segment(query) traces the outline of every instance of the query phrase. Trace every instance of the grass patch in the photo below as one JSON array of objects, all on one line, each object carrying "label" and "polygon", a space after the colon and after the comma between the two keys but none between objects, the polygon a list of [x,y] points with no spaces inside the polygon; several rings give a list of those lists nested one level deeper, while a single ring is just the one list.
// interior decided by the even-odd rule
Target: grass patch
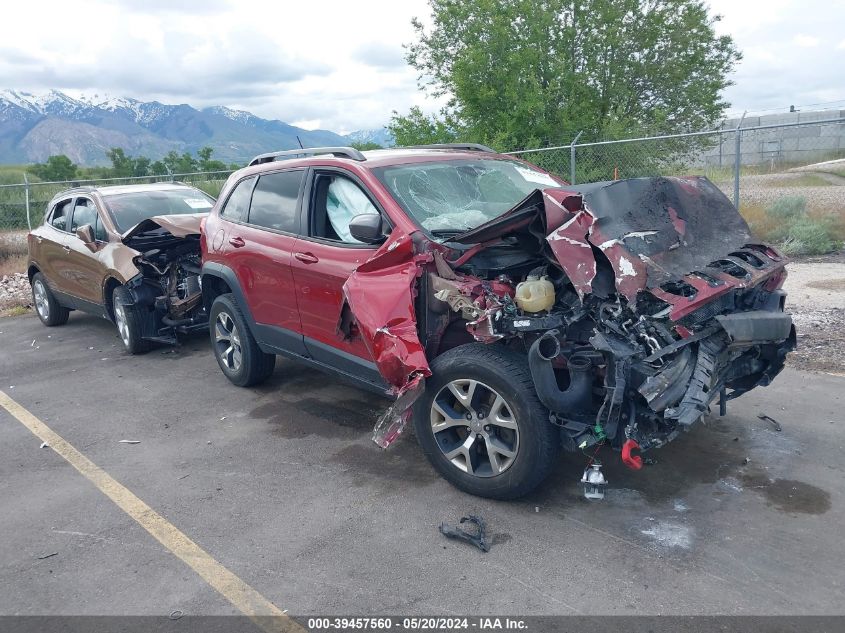
[{"label": "grass patch", "polygon": [[832,214],[816,211],[808,212],[806,208],[806,199],[802,196],[785,196],[778,199],[768,206],[758,205],[742,205],[740,212],[748,223],[753,233],[760,239],[777,244],[786,253],[792,255],[817,255],[829,253],[841,249],[845,238],[845,218],[840,214]]},{"label": "grass patch", "polygon": [[791,221],[802,216],[806,215],[806,198],[803,196],[784,196],[771,203],[765,210],[766,214],[776,219],[783,221]]},{"label": "grass patch", "polygon": [[26,271],[28,259],[28,250],[26,240],[21,238],[20,234],[0,234],[0,277]]},{"label": "grass patch", "polygon": [[5,257],[0,256],[0,278],[13,275],[17,273],[25,273],[27,268],[27,263],[28,259],[27,255],[13,255]]},{"label": "grass patch", "polygon": [[27,314],[31,311],[31,308],[29,307],[19,305],[4,309],[0,309],[0,318],[4,317],[8,317],[21,316]]},{"label": "grass patch", "polygon": [[818,171],[831,174],[842,177],[845,177],[845,166],[839,166],[835,167],[824,167],[819,169]]}]

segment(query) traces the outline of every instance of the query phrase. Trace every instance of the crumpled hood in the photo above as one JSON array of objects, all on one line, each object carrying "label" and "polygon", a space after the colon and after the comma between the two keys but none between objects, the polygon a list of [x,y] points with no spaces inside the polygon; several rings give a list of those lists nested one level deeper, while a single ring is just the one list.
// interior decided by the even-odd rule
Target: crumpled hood
[{"label": "crumpled hood", "polygon": [[202,220],[209,214],[205,213],[185,214],[154,216],[139,223],[124,233],[121,239],[125,243],[133,237],[145,232],[161,227],[177,238],[187,237],[189,235],[199,235]]},{"label": "crumpled hood", "polygon": [[710,263],[735,251],[752,241],[748,225],[723,193],[705,177],[654,177],[595,183],[566,189],[582,199],[581,211],[548,235],[547,239],[557,259],[571,277],[582,278],[572,260],[573,247],[579,255],[585,252],[576,248],[589,245],[597,248],[607,256],[617,275],[617,289],[631,301],[636,292],[678,279],[691,272],[706,268]]},{"label": "crumpled hood", "polygon": [[[452,242],[487,245],[510,236],[531,236],[542,244],[546,244],[582,299],[593,290],[593,282],[598,272],[597,250],[603,254],[612,267],[617,291],[631,303],[636,302],[638,292],[646,290],[677,308],[673,318],[734,287],[756,283],[783,268],[786,260],[771,247],[754,242],[747,224],[727,197],[705,177],[650,177],[549,188],[534,191],[504,214],[476,228],[451,238]],[[683,282],[695,289],[695,300],[681,307],[682,297],[660,288],[669,282]],[[735,266],[746,274],[732,277],[725,273],[725,266]]]}]

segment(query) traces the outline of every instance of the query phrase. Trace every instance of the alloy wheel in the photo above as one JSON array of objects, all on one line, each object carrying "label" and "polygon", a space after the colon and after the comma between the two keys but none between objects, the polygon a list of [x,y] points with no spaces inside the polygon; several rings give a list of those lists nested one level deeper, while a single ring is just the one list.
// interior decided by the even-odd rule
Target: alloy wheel
[{"label": "alloy wheel", "polygon": [[448,383],[435,395],[431,406],[430,421],[435,440],[443,455],[458,469],[468,474],[479,477],[492,477],[503,473],[513,464],[519,450],[519,428],[512,409],[503,396],[486,384],[470,379],[458,379]]},{"label": "alloy wheel", "polygon": [[49,305],[46,288],[40,279],[35,281],[33,288],[33,292],[36,309],[39,316],[44,320],[49,319]]},{"label": "alloy wheel", "polygon": [[231,316],[225,312],[220,312],[217,317],[215,324],[215,342],[216,352],[228,369],[234,372],[239,370],[242,360],[242,351],[240,338],[238,330]]},{"label": "alloy wheel", "polygon": [[124,306],[121,303],[114,306],[115,318],[115,322],[124,345],[128,348],[130,347],[130,338],[129,325],[127,320]]}]

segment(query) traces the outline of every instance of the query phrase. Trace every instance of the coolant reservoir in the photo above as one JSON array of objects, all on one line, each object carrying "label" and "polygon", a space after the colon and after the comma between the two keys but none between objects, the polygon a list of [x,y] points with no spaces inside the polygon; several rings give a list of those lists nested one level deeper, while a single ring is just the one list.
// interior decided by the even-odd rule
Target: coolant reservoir
[{"label": "coolant reservoir", "polygon": [[539,278],[535,276],[528,276],[526,280],[518,284],[516,287],[515,297],[517,305],[525,312],[534,313],[551,309],[555,302],[554,286],[546,276]]}]

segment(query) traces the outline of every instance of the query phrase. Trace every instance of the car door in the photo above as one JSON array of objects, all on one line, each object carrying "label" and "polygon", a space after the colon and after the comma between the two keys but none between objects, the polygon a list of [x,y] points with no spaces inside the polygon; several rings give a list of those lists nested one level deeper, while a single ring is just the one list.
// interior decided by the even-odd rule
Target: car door
[{"label": "car door", "polygon": [[70,295],[69,291],[70,283],[65,273],[64,264],[67,254],[70,249],[70,235],[69,231],[73,201],[73,197],[69,197],[58,200],[49,212],[45,223],[34,236],[37,253],[35,261],[53,291],[61,296]]},{"label": "car door", "polygon": [[302,237],[296,244],[292,262],[293,274],[306,348],[313,359],[349,372],[370,371],[377,375],[371,356],[361,337],[352,331],[350,336],[345,336],[338,330],[344,302],[342,287],[356,267],[370,259],[377,250],[377,246],[360,243],[349,235],[348,223],[351,218],[361,213],[374,213],[384,215],[361,182],[350,173],[336,169],[315,169],[309,179],[306,219]]},{"label": "car door", "polygon": [[[67,281],[67,291],[80,300],[82,307],[94,311],[99,311],[103,304],[103,281],[106,271],[101,261],[100,250],[105,238],[97,207],[94,200],[88,197],[78,196],[74,202],[70,223],[70,235],[63,264],[64,276]],[[96,233],[100,226],[100,242],[93,245],[87,245],[76,236],[76,229],[89,224]]]},{"label": "car door", "polygon": [[224,259],[236,274],[246,302],[255,322],[255,335],[258,340],[279,350],[305,355],[293,276],[291,269],[291,258],[299,227],[301,189],[305,173],[304,168],[265,173],[244,179],[235,186],[220,211],[220,226],[223,231]]}]

